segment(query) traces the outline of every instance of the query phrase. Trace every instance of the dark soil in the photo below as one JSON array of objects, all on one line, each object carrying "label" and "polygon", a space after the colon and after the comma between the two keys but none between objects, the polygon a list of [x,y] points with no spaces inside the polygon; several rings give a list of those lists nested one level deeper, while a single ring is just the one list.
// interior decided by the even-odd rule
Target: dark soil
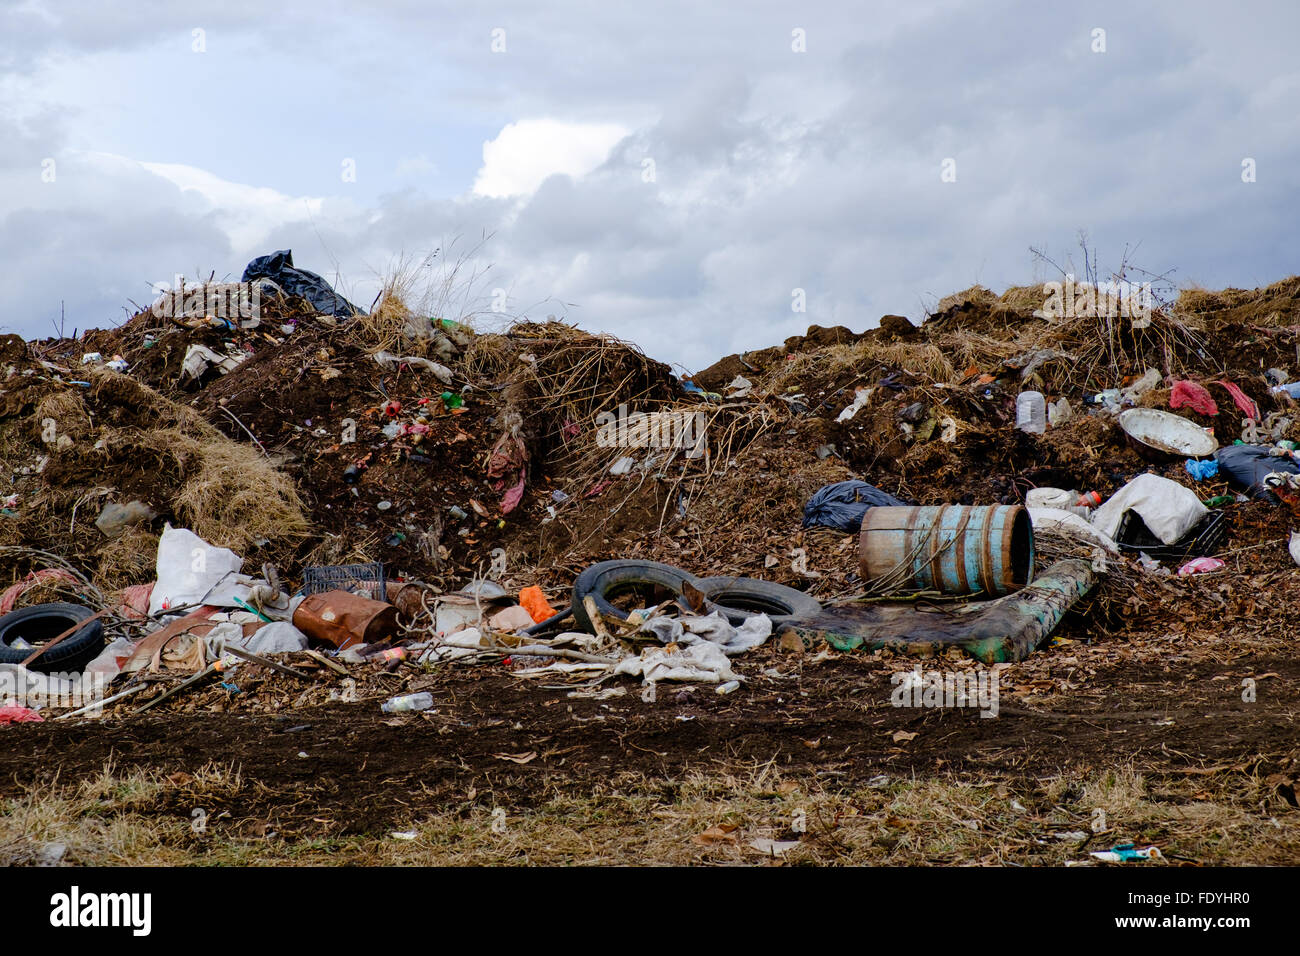
[{"label": "dark soil", "polygon": [[[436,712],[391,717],[380,712],[377,700],[303,708],[275,716],[234,713],[169,714],[73,725],[51,722],[5,728],[6,746],[0,757],[0,794],[99,773],[109,761],[119,770],[143,768],[193,773],[212,763],[237,768],[247,782],[235,806],[205,807],[214,819],[222,809],[233,815],[223,825],[236,829],[249,821],[265,821],[286,838],[311,834],[377,833],[468,802],[472,790],[500,805],[529,808],[554,791],[579,795],[623,772],[642,773],[650,786],[670,787],[689,771],[729,771],[774,759],[786,776],[812,776],[830,790],[859,788],[879,774],[897,777],[946,771],[1019,781],[1131,760],[1149,774],[1191,773],[1214,767],[1264,775],[1287,765],[1300,748],[1294,703],[1300,693],[1300,663],[1291,655],[1255,657],[1226,664],[1212,659],[1099,667],[1081,692],[1034,698],[1033,682],[1006,672],[999,716],[984,720],[975,710],[894,708],[889,702],[892,684],[877,658],[847,656],[801,667],[770,649],[745,658],[749,673],[774,664],[793,678],[760,677],[730,696],[720,697],[710,687],[660,688],[657,702],[642,702],[637,686],[609,700],[571,699],[491,667],[455,671],[410,682],[433,693]],[[1239,683],[1222,675],[1242,671],[1268,675],[1254,704],[1242,702]],[[183,788],[167,790],[170,803],[158,809],[187,819],[193,807]],[[521,767],[497,756],[531,751],[538,757]],[[919,735],[906,743],[893,742],[899,730]]]}]

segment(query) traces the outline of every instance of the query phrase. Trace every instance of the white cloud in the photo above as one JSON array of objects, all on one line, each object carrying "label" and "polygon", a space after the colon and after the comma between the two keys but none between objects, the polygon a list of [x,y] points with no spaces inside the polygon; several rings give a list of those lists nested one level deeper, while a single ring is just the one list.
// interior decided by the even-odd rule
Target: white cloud
[{"label": "white cloud", "polygon": [[230,182],[200,168],[179,164],[140,162],[140,167],[173,183],[184,193],[192,193],[207,204],[207,210],[215,214],[218,226],[228,234],[234,249],[250,252],[276,228],[287,223],[304,221],[321,214],[322,198],[288,196],[273,189]]},{"label": "white cloud", "polygon": [[605,160],[616,143],[628,134],[628,128],[615,124],[571,123],[551,119],[534,119],[508,124],[494,140],[483,142],[483,163],[472,189],[476,195],[498,198],[531,194],[549,175],[562,174],[577,178],[589,173]]}]

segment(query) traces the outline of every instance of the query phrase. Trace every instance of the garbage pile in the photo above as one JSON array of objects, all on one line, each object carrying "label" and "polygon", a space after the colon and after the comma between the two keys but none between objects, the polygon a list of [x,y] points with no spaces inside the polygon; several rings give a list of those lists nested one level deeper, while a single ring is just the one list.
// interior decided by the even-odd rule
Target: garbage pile
[{"label": "garbage pile", "polygon": [[[548,319],[483,334],[461,319],[417,314],[392,294],[364,312],[283,252],[253,260],[240,284],[211,284],[142,310],[120,328],[37,342],[0,338],[0,464],[9,479],[0,507],[0,652],[12,685],[58,697],[73,674],[97,680],[117,708],[239,706],[253,681],[280,705],[384,696],[391,710],[420,709],[419,675],[431,668],[489,665],[598,694],[674,680],[742,688],[747,654],[774,645],[805,651],[971,655],[987,664],[1023,660],[1065,629],[1083,640],[1120,639],[1146,619],[1217,600],[1196,582],[1295,567],[1300,516],[1300,278],[1250,292],[1189,292],[1143,319],[1043,316],[1041,288],[950,295],[919,327],[896,315],[864,333],[825,328],[679,376],[629,344]],[[253,316],[210,307],[254,287],[261,301]]]}]

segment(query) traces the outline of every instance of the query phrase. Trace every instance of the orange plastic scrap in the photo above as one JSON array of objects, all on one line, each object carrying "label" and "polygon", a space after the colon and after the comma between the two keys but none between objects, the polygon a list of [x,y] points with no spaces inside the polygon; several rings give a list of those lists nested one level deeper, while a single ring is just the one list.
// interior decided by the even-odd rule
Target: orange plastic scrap
[{"label": "orange plastic scrap", "polygon": [[541,589],[535,586],[530,586],[522,589],[519,594],[519,604],[528,611],[535,623],[540,623],[554,616],[558,613],[554,608],[550,606]]}]

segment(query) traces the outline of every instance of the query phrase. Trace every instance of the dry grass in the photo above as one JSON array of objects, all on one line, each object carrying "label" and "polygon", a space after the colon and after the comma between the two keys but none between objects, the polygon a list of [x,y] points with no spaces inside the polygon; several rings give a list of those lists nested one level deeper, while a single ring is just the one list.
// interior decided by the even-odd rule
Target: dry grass
[{"label": "dry grass", "polygon": [[941,333],[932,338],[933,344],[950,357],[951,364],[961,373],[973,367],[982,370],[996,369],[1002,362],[1015,356],[1024,351],[1019,344],[971,330],[964,330],[958,333]]},{"label": "dry grass", "polygon": [[177,515],[191,530],[212,544],[241,552],[261,538],[280,544],[304,537],[310,529],[297,489],[291,480],[268,463],[254,448],[225,439],[211,443],[197,442],[178,432],[160,431],[153,435],[155,441],[168,444],[178,455],[193,456],[194,467],[172,503]]},{"label": "dry grass", "polygon": [[325,534],[321,540],[306,557],[303,561],[303,567],[314,567],[375,562],[377,552],[372,549],[378,546],[380,535],[376,532],[360,542],[334,534]]},{"label": "dry grass", "polygon": [[[392,265],[383,279],[381,291],[371,312],[355,318],[348,328],[362,346],[372,352],[383,350],[449,359],[447,342],[431,324],[430,320],[451,319],[469,331],[482,311],[484,300],[481,287],[490,268],[475,259],[489,237],[485,236],[476,246],[458,249],[458,238],[418,260],[402,255]],[[468,344],[468,336],[457,335],[454,347],[459,348]]]},{"label": "dry grass", "polygon": [[355,318],[355,328],[373,351],[386,350],[402,350],[406,337],[404,333],[410,326],[414,316],[400,293],[386,286],[376,307],[369,314]]},{"label": "dry grass", "polygon": [[94,578],[107,594],[130,586],[148,583],[155,578],[156,555],[160,536],[142,527],[129,527],[120,536],[105,543],[98,551],[99,562]]},{"label": "dry grass", "polygon": [[1033,318],[1035,312],[1042,309],[1046,298],[1042,284],[1010,287],[998,298],[996,308],[1022,318],[1029,319]]},{"label": "dry grass", "polygon": [[780,365],[772,376],[763,382],[763,387],[770,391],[780,391],[788,385],[796,385],[811,378],[823,380],[853,373],[867,376],[874,369],[899,369],[940,382],[953,381],[956,375],[952,362],[937,345],[919,342],[884,343],[866,339],[850,344],[842,344],[825,347],[812,352],[802,352]]},{"label": "dry grass", "polygon": [[1182,289],[1175,305],[1178,311],[1185,314],[1208,313],[1264,301],[1293,302],[1300,294],[1300,276],[1293,276],[1274,283],[1262,289],[1243,290],[1239,289],[1208,290],[1198,286],[1192,286]]},{"label": "dry grass", "polygon": [[[0,815],[0,862],[30,863],[49,842],[67,843],[66,862],[87,865],[207,864],[514,865],[765,865],[777,860],[761,841],[779,841],[786,865],[1060,865],[1071,861],[1095,864],[1088,852],[1127,842],[1158,845],[1168,862],[1191,860],[1204,864],[1285,864],[1300,858],[1300,814],[1273,803],[1259,781],[1242,773],[1224,773],[1211,778],[1148,780],[1126,765],[1094,773],[1015,782],[953,774],[921,779],[879,777],[867,788],[834,791],[815,778],[787,777],[770,763],[668,779],[623,773],[583,795],[553,790],[527,810],[498,804],[488,795],[417,811],[405,830],[342,838],[323,833],[290,840],[242,836],[210,818],[209,830],[199,839],[177,807],[227,805],[238,816],[238,801],[248,785],[230,768],[209,768],[179,783],[158,773],[102,774],[81,784],[27,791],[6,804]],[[166,799],[178,787],[185,799]]]},{"label": "dry grass", "polygon": [[[82,392],[58,391],[43,398],[32,415],[0,430],[0,460],[15,471],[22,465],[34,465],[40,456],[50,456],[43,478],[30,479],[16,517],[0,518],[0,545],[43,540],[45,548],[78,558],[85,567],[97,567],[97,576],[115,586],[148,580],[157,539],[140,530],[114,542],[103,539],[92,523],[103,501],[118,498],[116,485],[124,482],[157,511],[170,515],[213,544],[244,552],[256,541],[265,538],[290,551],[311,528],[294,482],[266,460],[256,448],[230,439],[190,408],[168,399],[128,376],[93,369],[87,374],[92,387]],[[74,437],[72,447],[51,449],[40,437],[46,418],[55,420],[58,433]]]},{"label": "dry grass", "polygon": [[959,292],[948,295],[939,301],[934,311],[940,313],[954,307],[969,303],[979,305],[992,306],[998,298],[993,292],[978,284]]},{"label": "dry grass", "polygon": [[79,391],[68,390],[50,393],[41,399],[36,408],[33,417],[36,437],[44,442],[44,433],[47,421],[53,421],[56,435],[66,435],[75,440],[84,439],[92,430],[92,423],[89,409]]},{"label": "dry grass", "polygon": [[[70,864],[115,866],[174,865],[197,862],[187,846],[194,836],[189,819],[160,817],[151,812],[169,788],[176,789],[182,778],[165,776],[161,771],[135,771],[120,774],[109,764],[99,775],[61,787],[57,780],[48,786],[30,789],[15,798],[4,801],[0,813],[0,865],[23,865],[40,861],[43,849],[56,842],[67,846],[62,861]],[[192,775],[183,775],[186,793],[198,807],[208,798],[235,799],[245,786],[237,770],[211,765]]]},{"label": "dry grass", "polygon": [[288,477],[274,468],[256,449],[228,438],[191,409],[175,403],[130,378],[105,373],[97,379],[93,395],[100,400],[111,400],[127,404],[154,426],[143,430],[134,428],[106,430],[103,436],[105,450],[145,447],[175,468],[181,485],[170,505],[179,519],[209,543],[241,552],[260,538],[289,544],[307,534],[309,526],[297,489]]}]

